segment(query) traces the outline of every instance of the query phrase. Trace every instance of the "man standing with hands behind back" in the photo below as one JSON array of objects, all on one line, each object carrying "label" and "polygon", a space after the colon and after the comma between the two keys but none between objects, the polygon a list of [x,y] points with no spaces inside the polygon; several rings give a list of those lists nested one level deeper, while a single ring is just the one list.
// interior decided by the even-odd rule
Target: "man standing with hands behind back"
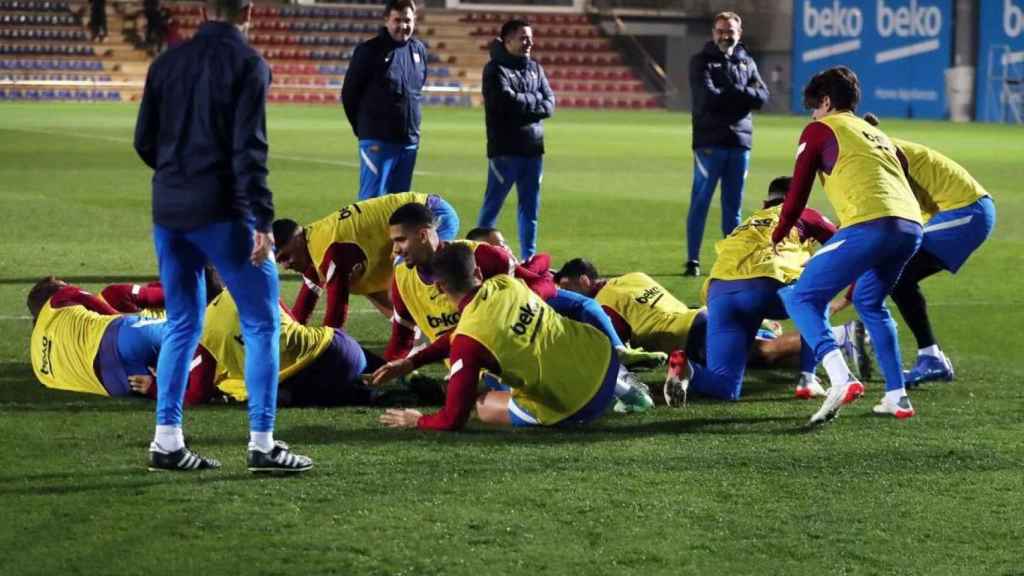
[{"label": "man standing with hands behind back", "polygon": [[415,28],[416,6],[414,0],[388,0],[384,9],[385,24],[376,36],[358,45],[355,50],[342,86],[341,99],[348,120],[358,140],[360,161],[360,185],[358,200],[365,200],[386,194],[410,191],[419,146],[422,92],[427,76],[427,50],[423,43],[412,37]]},{"label": "man standing with hands behind back", "polygon": [[503,23],[499,37],[492,42],[490,51],[491,59],[483,68],[482,85],[486,118],[488,169],[488,179],[483,205],[479,214],[477,227],[494,228],[506,197],[513,185],[518,189],[518,227],[521,259],[526,262],[535,254],[543,163],[544,146],[542,120],[551,116],[555,107],[555,99],[542,67],[530,57],[533,44],[532,27],[525,20],[513,19]]},{"label": "man standing with hands behind back", "polygon": [[272,254],[274,241],[271,229],[274,213],[272,194],[267,184],[266,98],[271,79],[269,66],[245,40],[253,13],[251,0],[208,0],[202,10],[205,21],[192,39],[162,54],[150,65],[136,127],[134,145],[141,159],[154,170],[152,194],[153,233],[167,315],[167,326],[157,363],[157,429],[149,451],[149,470],[187,471],[220,468],[219,461],[197,455],[185,446],[182,428],[182,407],[190,365],[201,335],[206,304],[204,266],[209,260],[220,274],[237,305],[246,352],[244,374],[248,397],[250,432],[247,469],[252,472],[302,472],[313,467],[311,459],[291,453],[286,444],[274,441],[279,362],[279,285]]},{"label": "man standing with hands behind back", "polygon": [[752,110],[760,109],[770,96],[758,72],[756,64],[740,41],[742,26],[740,17],[734,12],[722,12],[715,16],[713,23],[713,41],[709,41],[701,52],[691,57],[689,75],[692,97],[692,145],[694,157],[693,182],[687,221],[687,258],[683,276],[700,276],[699,257],[707,215],[716,186],[721,178],[722,236],[726,236],[741,222],[740,214],[752,140]]}]

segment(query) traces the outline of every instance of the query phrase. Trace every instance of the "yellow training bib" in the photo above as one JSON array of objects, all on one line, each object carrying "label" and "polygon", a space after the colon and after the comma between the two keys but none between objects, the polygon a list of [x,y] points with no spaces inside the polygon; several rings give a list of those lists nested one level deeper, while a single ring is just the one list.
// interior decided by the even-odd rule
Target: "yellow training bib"
[{"label": "yellow training bib", "polygon": [[[460,313],[444,294],[439,291],[435,284],[424,282],[416,268],[409,268],[402,263],[397,263],[394,270],[394,282],[405,305],[420,331],[432,342],[436,340],[440,334],[453,328],[458,324]],[[467,240],[459,240],[452,243],[465,244],[474,250],[481,243]]]},{"label": "yellow training bib", "polygon": [[52,308],[48,301],[43,307],[37,319],[30,338],[30,352],[33,371],[40,382],[48,388],[110,396],[95,373],[94,364],[104,333],[109,325],[120,316],[98,314],[80,305]]},{"label": "yellow training bib", "polygon": [[516,402],[536,417],[541,424],[552,425],[574,414],[586,405],[600,389],[610,365],[612,350],[609,338],[594,327],[561,317],[522,282],[514,277],[502,274],[486,280],[463,311],[454,335],[463,334],[476,340],[493,354],[501,369],[501,382],[512,387],[512,395]]},{"label": "yellow training bib", "polygon": [[388,221],[395,210],[405,204],[414,202],[426,205],[428,194],[407,192],[382,196],[348,205],[336,213],[305,226],[309,252],[318,269],[321,283],[326,280],[320,267],[332,243],[348,243],[357,245],[366,257],[366,269],[360,278],[349,287],[352,294],[369,294],[387,290],[392,274],[392,243],[390,239]]},{"label": "yellow training bib", "polygon": [[892,141],[901,149],[908,161],[912,188],[920,204],[924,221],[930,220],[937,212],[952,210],[970,205],[989,194],[966,169],[951,159],[936,151],[920,144],[894,138]]},{"label": "yellow training bib", "polygon": [[700,309],[690,309],[649,276],[639,271],[608,280],[594,298],[598,303],[615,311],[627,321],[631,328],[630,342],[648,350],[669,353],[676,349],[685,347],[690,328]]},{"label": "yellow training bib", "polygon": [[894,145],[885,134],[852,113],[841,113],[826,116],[818,121],[829,127],[835,135],[838,145],[838,156],[831,173],[821,175],[826,193],[839,218],[841,228],[861,223],[887,217],[897,217],[921,223],[921,211],[905,176]]}]

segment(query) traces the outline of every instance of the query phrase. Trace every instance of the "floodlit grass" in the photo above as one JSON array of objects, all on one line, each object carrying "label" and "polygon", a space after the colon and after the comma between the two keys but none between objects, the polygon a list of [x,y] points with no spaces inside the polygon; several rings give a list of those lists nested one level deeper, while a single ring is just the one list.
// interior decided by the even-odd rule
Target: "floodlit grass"
[{"label": "floodlit grass", "polygon": [[[196,475],[149,474],[143,464],[154,418],[147,402],[96,398],[45,390],[35,381],[29,363],[25,294],[36,278],[53,273],[95,290],[108,281],[154,277],[156,268],[150,236],[149,174],[130,146],[136,108],[124,105],[0,105],[0,406],[0,493],[2,500],[0,574],[127,573],[366,574],[1021,574],[1024,531],[1024,425],[1020,332],[1024,231],[1014,223],[1024,214],[1024,132],[1015,127],[890,121],[882,127],[891,134],[931,145],[963,163],[994,195],[999,212],[996,233],[956,278],[944,274],[925,282],[937,336],[958,367],[955,384],[932,384],[911,394],[920,416],[902,423],[869,415],[882,383],[871,382],[868,396],[823,430],[808,435],[799,429],[816,405],[790,399],[795,375],[783,370],[751,371],[741,403],[692,402],[689,408],[607,419],[579,431],[499,431],[475,424],[458,435],[381,429],[375,409],[282,409],[276,434],[316,459],[317,469],[301,478],[257,479],[244,472],[245,410],[212,405],[187,411],[186,431],[197,450],[225,460],[224,470]],[[608,274],[646,270],[686,302],[695,303],[701,281],[681,278],[683,227],[692,171],[687,114],[562,111],[548,123],[540,244],[558,262],[584,254]],[[354,200],[357,177],[355,142],[339,108],[277,107],[270,109],[271,177],[278,213],[308,222]],[[482,111],[427,109],[415,190],[444,194],[462,214],[464,232],[474,223],[487,176]],[[791,171],[795,144],[805,119],[759,116],[745,209],[757,207],[771,178]],[[381,348],[389,332],[387,322],[359,298],[348,328],[370,347]],[[718,227],[717,205],[709,220],[702,261],[711,264]],[[514,196],[500,221],[514,244]],[[832,214],[819,188],[811,204]],[[288,275],[283,291],[290,301],[298,284]],[[912,343],[903,329],[904,359],[912,359]]]}]

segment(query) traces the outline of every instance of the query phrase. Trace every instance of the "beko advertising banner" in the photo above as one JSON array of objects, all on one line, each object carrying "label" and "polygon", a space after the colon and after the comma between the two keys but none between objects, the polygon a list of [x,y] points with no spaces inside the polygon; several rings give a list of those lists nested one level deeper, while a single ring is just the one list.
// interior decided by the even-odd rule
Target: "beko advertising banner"
[{"label": "beko advertising banner", "polygon": [[952,0],[795,0],[794,29],[792,108],[795,113],[803,113],[802,91],[807,81],[817,72],[834,65],[846,65],[856,72],[862,84],[862,99],[858,111],[887,116],[931,118],[945,118],[947,109],[944,73],[951,63],[954,26]]},{"label": "beko advertising banner", "polygon": [[1024,0],[983,0],[979,9],[978,46],[978,61],[976,79],[976,120],[992,122],[1022,122],[1022,108],[1024,104]]}]

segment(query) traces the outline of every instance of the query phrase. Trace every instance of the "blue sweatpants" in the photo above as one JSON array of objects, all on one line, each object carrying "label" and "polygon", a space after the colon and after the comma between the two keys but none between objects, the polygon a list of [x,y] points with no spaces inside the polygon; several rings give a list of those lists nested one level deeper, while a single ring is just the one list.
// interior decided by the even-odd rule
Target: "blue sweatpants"
[{"label": "blue sweatpants", "polygon": [[801,276],[795,284],[779,290],[779,294],[804,339],[813,347],[817,361],[837,347],[827,320],[827,305],[835,295],[855,281],[853,303],[873,342],[879,364],[886,379],[886,390],[898,390],[904,386],[896,324],[885,304],[885,298],[896,283],[904,267],[920,246],[923,229],[918,223],[890,216],[840,229],[807,263]]},{"label": "blue sweatpants", "polygon": [[167,314],[166,331],[157,366],[157,425],[181,426],[182,407],[191,360],[201,335],[206,303],[206,295],[203,266],[208,260],[221,275],[238,308],[246,351],[245,374],[251,431],[268,432],[273,430],[276,412],[279,364],[279,291],[277,270],[271,258],[258,267],[249,262],[253,246],[253,226],[240,220],[213,223],[192,231],[177,231],[154,225],[154,237]]},{"label": "blue sweatpants", "polygon": [[[707,325],[707,366],[691,363],[694,370],[689,389],[698,394],[724,400],[738,400],[741,394],[744,375],[750,350],[763,319],[781,320],[788,318],[784,305],[776,291],[784,285],[770,277],[748,280],[726,281],[713,280],[709,290]],[[800,365],[803,372],[813,372],[817,364],[813,352],[806,342],[802,342]]]},{"label": "blue sweatpants", "polygon": [[613,348],[618,348],[624,344],[616,331],[610,318],[601,306],[596,300],[579,293],[558,288],[555,295],[545,302],[562,316],[591,325],[607,335],[612,343]]},{"label": "blue sweatpants", "polygon": [[687,261],[699,261],[702,242],[708,212],[714,192],[720,179],[722,184],[721,200],[721,227],[723,237],[727,236],[741,221],[740,214],[743,198],[744,186],[749,164],[750,149],[734,147],[695,148],[694,157],[693,182],[687,220]]},{"label": "blue sweatpants", "polygon": [[543,176],[543,156],[526,157],[522,156],[500,156],[489,159],[487,187],[477,223],[478,227],[495,227],[504,202],[512,186],[516,186],[518,198],[517,218],[521,260],[526,261],[536,253],[536,243],[540,204],[540,188]]},{"label": "blue sweatpants", "polygon": [[360,166],[360,179],[359,200],[364,200],[389,194],[410,191],[418,150],[418,144],[408,144],[375,140],[359,140]]},{"label": "blue sweatpants", "polygon": [[437,233],[440,239],[444,241],[450,241],[457,238],[460,225],[460,220],[456,211],[449,203],[439,196],[434,195],[430,195],[427,200],[426,204],[432,213],[437,222]]}]

